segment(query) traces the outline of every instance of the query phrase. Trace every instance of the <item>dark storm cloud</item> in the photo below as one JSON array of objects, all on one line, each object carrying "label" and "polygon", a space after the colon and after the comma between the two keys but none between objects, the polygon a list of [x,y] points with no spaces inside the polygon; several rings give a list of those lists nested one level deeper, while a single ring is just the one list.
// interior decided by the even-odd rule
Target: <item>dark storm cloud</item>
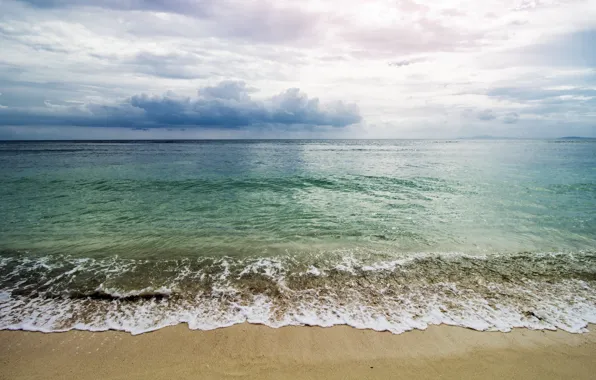
[{"label": "dark storm cloud", "polygon": [[257,90],[249,87],[243,82],[225,81],[217,85],[200,89],[197,97],[182,97],[170,92],[160,96],[152,96],[145,94],[134,95],[121,104],[111,105],[89,103],[85,104],[61,105],[46,103],[46,107],[28,108],[5,107],[0,109],[0,125],[50,125],[105,126],[140,128],[181,127],[185,126],[194,127],[240,128],[254,126],[325,126],[342,127],[359,122],[361,117],[357,106],[339,101],[332,103],[321,105],[318,98],[310,98],[298,89],[292,88],[263,101],[252,99],[251,94]]}]

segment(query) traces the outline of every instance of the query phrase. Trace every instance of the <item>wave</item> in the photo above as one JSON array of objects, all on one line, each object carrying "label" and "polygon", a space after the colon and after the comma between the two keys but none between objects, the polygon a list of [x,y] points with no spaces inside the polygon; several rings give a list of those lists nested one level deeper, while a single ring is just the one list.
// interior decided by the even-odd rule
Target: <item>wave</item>
[{"label": "wave", "polygon": [[18,193],[23,188],[35,187],[43,190],[60,189],[74,187],[78,189],[91,191],[127,193],[141,190],[155,192],[187,192],[204,194],[209,193],[219,193],[227,190],[260,192],[264,191],[285,193],[295,190],[307,190],[320,189],[348,193],[374,194],[378,192],[387,192],[433,193],[437,192],[471,194],[470,189],[463,189],[461,184],[431,177],[397,178],[378,176],[352,175],[350,176],[303,176],[256,178],[212,178],[177,180],[122,179],[100,180],[83,180],[55,179],[48,181],[37,178],[22,178],[13,182],[13,192]]},{"label": "wave", "polygon": [[51,332],[75,329],[98,331],[113,329],[137,334],[181,323],[187,323],[189,328],[207,330],[246,322],[278,327],[292,325],[330,326],[343,324],[359,328],[399,333],[436,324],[456,325],[480,330],[505,331],[518,327],[537,329],[561,329],[571,332],[584,332],[588,323],[596,323],[596,252],[550,253],[524,252],[512,255],[469,255],[462,253],[425,253],[404,255],[335,251],[312,255],[248,258],[217,257],[173,260],[85,259],[62,256],[31,257],[13,253],[0,259],[0,328]]}]

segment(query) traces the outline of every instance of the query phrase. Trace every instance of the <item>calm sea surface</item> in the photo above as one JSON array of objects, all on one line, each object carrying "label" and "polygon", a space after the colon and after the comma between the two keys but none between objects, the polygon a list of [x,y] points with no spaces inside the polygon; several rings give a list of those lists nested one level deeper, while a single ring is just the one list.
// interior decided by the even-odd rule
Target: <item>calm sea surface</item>
[{"label": "calm sea surface", "polygon": [[596,322],[596,140],[416,141],[331,140],[327,141],[248,141],[120,142],[0,142],[0,328],[59,331],[75,328],[95,330],[116,329],[138,333],[185,321],[191,328],[210,329],[247,321],[275,326],[348,324],[357,327],[400,332],[442,322],[484,330],[508,330],[513,327],[560,328],[578,333],[590,322]]}]

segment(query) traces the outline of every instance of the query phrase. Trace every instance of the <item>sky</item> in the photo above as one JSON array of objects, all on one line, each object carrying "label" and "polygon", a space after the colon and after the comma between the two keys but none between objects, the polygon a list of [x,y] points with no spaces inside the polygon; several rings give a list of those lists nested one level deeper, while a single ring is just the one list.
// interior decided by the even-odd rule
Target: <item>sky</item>
[{"label": "sky", "polygon": [[357,138],[451,138],[484,135],[530,138],[573,136],[596,137],[596,0],[459,0],[429,1],[303,0],[0,0],[0,139]]}]

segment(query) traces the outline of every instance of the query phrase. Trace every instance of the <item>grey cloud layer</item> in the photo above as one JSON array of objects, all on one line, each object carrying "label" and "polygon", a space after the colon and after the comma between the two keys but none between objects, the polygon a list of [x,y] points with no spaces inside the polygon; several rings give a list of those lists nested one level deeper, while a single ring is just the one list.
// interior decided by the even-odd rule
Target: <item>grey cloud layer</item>
[{"label": "grey cloud layer", "polygon": [[[566,86],[550,88],[530,87],[505,87],[492,89],[487,95],[498,99],[523,105],[523,113],[526,115],[534,115],[534,117],[550,118],[564,120],[572,117],[576,120],[589,120],[594,118],[594,109],[596,109],[596,75],[591,77],[587,76],[582,76],[582,87]],[[518,113],[511,113],[505,118],[505,122],[509,124],[517,122],[519,118]]]},{"label": "grey cloud layer", "polygon": [[124,10],[145,10],[184,13],[193,12],[199,12],[202,8],[205,12],[215,2],[211,1],[187,0],[176,0],[172,1],[162,0],[20,0],[21,2],[29,4],[36,7],[45,8],[59,8],[64,7],[87,6]]},{"label": "grey cloud layer", "polygon": [[121,104],[111,105],[93,103],[69,105],[57,105],[48,103],[42,108],[18,108],[8,107],[0,108],[0,125],[58,125],[105,126],[143,128],[170,127],[174,126],[236,128],[267,125],[312,127],[323,126],[344,127],[361,121],[359,110],[355,104],[348,104],[341,101],[325,104],[321,104],[318,98],[311,98],[294,87],[263,101],[255,100],[250,96],[256,89],[248,87],[244,82],[234,81],[224,81],[215,86],[200,88],[197,98],[182,97],[170,92],[160,96],[151,96],[146,94],[134,95]]},{"label": "grey cloud layer", "polygon": [[338,12],[329,11],[321,13],[308,11],[297,5],[267,0],[247,1],[235,0],[42,0],[15,0],[38,9],[92,8],[119,11],[158,12],[189,17],[189,20],[176,20],[177,27],[172,27],[172,21],[151,16],[151,23],[131,23],[128,28],[130,33],[142,35],[180,34],[180,28],[184,27],[183,33],[237,39],[259,43],[287,44],[306,41],[309,46],[322,44],[329,34],[342,41],[356,58],[369,57],[378,57],[381,53],[389,56],[414,53],[463,50],[476,47],[484,36],[482,33],[458,30],[452,25],[446,25],[441,21],[427,17],[431,9],[414,1],[402,1],[395,4],[404,13],[416,12],[421,15],[409,25],[403,25],[399,21],[390,26],[379,26],[372,23],[364,25],[355,25],[352,20]]},{"label": "grey cloud layer", "polygon": [[[252,1],[248,2],[235,0],[158,0],[17,0],[34,8],[43,9],[78,8],[84,7],[120,11],[140,11],[159,12],[190,17],[185,23],[184,27],[188,32],[197,28],[197,19],[202,22],[199,28],[205,35],[273,43],[279,43],[297,40],[309,37],[316,37],[316,27],[320,20],[319,15],[305,11],[298,7],[278,6],[275,1]],[[165,21],[155,17],[150,25],[138,25],[130,29],[149,34],[158,33],[163,35],[168,33],[177,34],[181,25],[172,26],[171,20]]]},{"label": "grey cloud layer", "polygon": [[[527,135],[526,130],[537,136],[577,134],[593,135],[596,100],[595,54],[596,18],[586,4],[549,10],[547,4],[568,0],[537,1],[535,7],[517,6],[526,0],[475,2],[471,0],[435,3],[419,0],[375,1],[368,2],[331,0],[299,2],[287,0],[0,0],[0,47],[0,126],[30,126],[10,129],[44,129],[48,125],[81,126],[81,130],[130,130],[152,128],[151,133],[164,133],[170,128],[200,134],[212,129],[224,134],[272,131],[270,136],[283,137],[287,131],[305,133],[320,125],[335,126],[315,129],[328,131],[338,137],[415,137],[460,136],[462,125],[480,129],[469,134]],[[357,100],[363,117],[356,107],[342,102],[324,104],[291,87],[300,87],[310,94],[319,94],[326,100]],[[266,99],[242,82],[224,82],[210,88],[204,85],[228,79],[241,80],[259,87],[265,94],[280,94]],[[578,127],[573,134],[564,122]],[[172,87],[177,93],[163,93]]]}]

